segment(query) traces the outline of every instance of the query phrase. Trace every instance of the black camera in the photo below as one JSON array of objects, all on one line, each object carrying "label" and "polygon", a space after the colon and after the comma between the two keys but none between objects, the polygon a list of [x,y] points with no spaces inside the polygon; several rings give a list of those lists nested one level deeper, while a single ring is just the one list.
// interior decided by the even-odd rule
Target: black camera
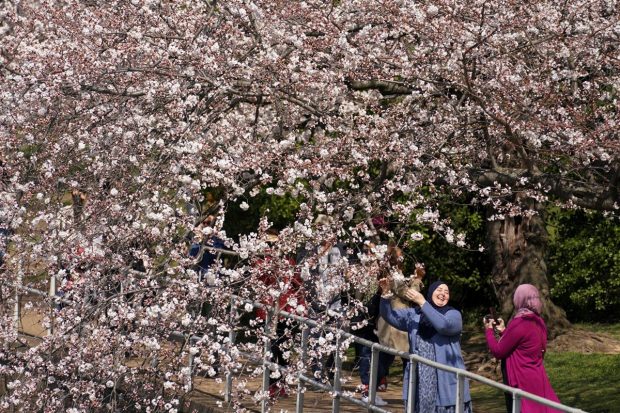
[{"label": "black camera", "polygon": [[492,320],[494,325],[497,324],[498,324],[498,318],[496,315],[495,310],[493,307],[489,307],[490,314],[485,315],[484,318],[484,322],[487,323]]},{"label": "black camera", "polygon": [[484,322],[487,323],[490,321],[493,321],[495,325],[497,323],[497,319],[492,315],[490,314],[488,314],[484,316]]}]

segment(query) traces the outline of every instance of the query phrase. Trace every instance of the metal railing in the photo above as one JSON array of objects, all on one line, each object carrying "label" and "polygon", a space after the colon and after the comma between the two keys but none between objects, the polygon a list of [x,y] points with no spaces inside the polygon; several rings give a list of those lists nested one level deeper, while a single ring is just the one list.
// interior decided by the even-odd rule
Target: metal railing
[{"label": "metal railing", "polygon": [[[383,352],[409,360],[410,372],[415,372],[419,362],[455,374],[457,378],[456,413],[463,413],[465,404],[464,395],[465,379],[474,380],[502,391],[511,394],[513,400],[512,407],[514,413],[521,413],[521,399],[525,398],[567,413],[586,413],[582,410],[563,405],[533,394],[494,381],[466,370],[444,365],[412,353],[404,352],[361,338],[338,328],[324,325],[314,320],[281,310],[277,311],[272,307],[234,295],[230,295],[230,321],[235,320],[238,306],[248,304],[255,308],[261,308],[267,312],[264,329],[265,342],[263,358],[247,353],[239,353],[249,360],[263,366],[262,389],[264,395],[268,394],[270,371],[288,372],[288,367],[273,363],[267,356],[271,350],[270,329],[274,317],[282,317],[298,322],[301,326],[301,339],[299,356],[304,366],[307,356],[307,352],[311,329],[320,327],[332,332],[336,338],[336,350],[334,354],[334,374],[333,385],[325,384],[305,375],[303,371],[297,373],[298,383],[296,394],[296,413],[302,413],[304,409],[304,384],[308,384],[316,388],[331,392],[333,398],[332,412],[337,413],[340,409],[340,403],[342,399],[365,408],[370,412],[388,413],[390,412],[375,405],[377,377],[379,362],[379,353]],[[341,345],[346,340],[360,344],[371,348],[370,375],[368,402],[365,402],[342,391],[340,378],[342,370]],[[51,276],[49,292],[23,286],[21,276],[17,283],[9,283],[15,290],[15,317],[19,318],[19,301],[22,292],[48,297],[53,296],[55,288]],[[416,383],[416,374],[409,374],[406,413],[413,413],[414,407]],[[168,338],[190,344],[197,342],[203,337],[179,332],[172,332]],[[224,397],[226,402],[232,402],[232,390],[233,372],[229,370],[226,374]],[[188,364],[190,368],[189,385],[192,389],[192,373],[194,369],[194,357],[189,350]],[[228,352],[235,345],[236,331],[232,327],[229,333]],[[268,412],[269,400],[264,396],[261,405],[261,412]],[[71,305],[71,301],[54,296],[53,301]],[[222,253],[231,253],[230,251],[213,249],[218,252],[218,259]],[[16,328],[20,325],[16,319]]]},{"label": "metal railing", "polygon": [[[525,398],[567,413],[585,413],[583,410],[564,405],[516,388],[505,385],[468,371],[439,363],[422,357],[416,354],[400,351],[356,336],[343,330],[319,324],[314,320],[280,310],[275,315],[272,307],[236,296],[231,295],[231,318],[235,313],[237,305],[251,304],[254,308],[261,308],[267,311],[267,319],[265,325],[265,336],[269,338],[269,321],[276,316],[294,320],[305,326],[302,330],[300,357],[303,365],[307,349],[310,329],[314,327],[320,327],[333,332],[336,338],[336,342],[334,382],[332,386],[317,381],[307,376],[302,372],[298,373],[298,382],[296,413],[303,413],[303,383],[307,383],[324,390],[330,391],[333,396],[332,412],[339,412],[340,399],[344,399],[357,405],[367,408],[369,412],[387,413],[388,411],[374,405],[376,394],[376,388],[379,359],[379,351],[409,360],[410,372],[416,372],[417,363],[422,363],[446,371],[454,373],[457,378],[456,413],[463,413],[465,406],[464,394],[465,380],[470,379],[498,389],[512,395],[513,402],[512,407],[514,413],[521,413],[521,399]],[[339,351],[340,345],[345,340],[349,340],[371,348],[371,363],[368,403],[349,395],[342,391],[339,378],[342,367]],[[259,360],[254,357],[257,362],[261,362],[265,368],[263,374],[263,392],[268,392],[269,376],[271,370],[287,371],[286,367],[272,363],[267,357]],[[409,374],[406,413],[414,413],[416,374]],[[231,383],[227,377],[225,388],[225,400],[230,401]],[[264,399],[261,411],[266,413],[268,405]],[[265,344],[266,353],[270,352],[268,338]],[[232,335],[230,345],[234,345],[234,335]]]}]

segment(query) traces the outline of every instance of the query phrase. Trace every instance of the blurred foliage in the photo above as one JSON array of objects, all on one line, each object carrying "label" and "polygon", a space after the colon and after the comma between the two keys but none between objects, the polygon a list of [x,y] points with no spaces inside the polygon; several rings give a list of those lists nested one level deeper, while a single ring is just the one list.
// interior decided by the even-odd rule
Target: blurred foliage
[{"label": "blurred foliage", "polygon": [[[227,206],[226,217],[224,224],[224,229],[228,235],[237,240],[240,235],[255,232],[259,224],[261,217],[266,216],[269,221],[273,224],[273,228],[280,230],[290,223],[294,222],[301,202],[300,200],[288,194],[281,196],[268,194],[263,188],[260,193],[249,199],[239,198],[236,202],[231,203]],[[248,209],[244,210],[239,206],[245,201],[248,205]]]},{"label": "blurred foliage", "polygon": [[[495,296],[488,276],[491,271],[491,263],[487,254],[478,249],[485,244],[486,231],[484,211],[466,204],[445,203],[440,209],[441,216],[449,219],[449,223],[455,235],[462,233],[466,235],[465,242],[465,247],[459,247],[454,242],[450,242],[442,235],[425,226],[416,222],[415,217],[411,219],[411,224],[406,230],[408,242],[404,250],[407,258],[406,268],[411,273],[416,262],[424,263],[427,273],[424,281],[427,286],[439,279],[446,281],[451,291],[451,300],[453,304],[461,308],[485,308],[495,304]],[[424,238],[418,241],[413,241],[410,235],[416,232],[422,234]]]},{"label": "blurred foliage", "polygon": [[40,152],[43,146],[42,144],[35,144],[27,145],[29,144],[20,146],[19,151],[24,154],[22,155],[26,158],[29,159],[34,155]]},{"label": "blurred foliage", "polygon": [[547,222],[549,235],[548,275],[551,286],[551,294],[555,302],[567,311],[568,318],[575,321],[616,321],[620,319],[620,226],[617,218],[606,217],[602,214],[575,210],[562,210],[555,208],[548,210]]}]

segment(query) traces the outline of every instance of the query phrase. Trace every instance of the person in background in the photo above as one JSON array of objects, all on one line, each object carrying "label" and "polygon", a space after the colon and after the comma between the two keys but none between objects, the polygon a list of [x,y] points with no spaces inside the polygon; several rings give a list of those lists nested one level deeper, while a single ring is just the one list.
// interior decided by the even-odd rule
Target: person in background
[{"label": "person in background", "polygon": [[[544,357],[547,341],[547,331],[545,323],[541,317],[542,303],[538,289],[530,284],[522,284],[516,288],[513,298],[515,314],[506,328],[502,319],[495,320],[488,318],[483,319],[488,347],[493,356],[504,361],[505,371],[503,371],[506,384],[534,394],[556,402],[559,400],[551,385],[544,366]],[[554,413],[559,411],[523,397],[521,403],[521,413]],[[507,412],[512,413],[512,405],[511,400],[507,400]],[[499,340],[495,337],[494,328],[499,334]]]},{"label": "person in background", "polygon": [[[216,283],[218,276],[220,267],[219,263],[220,253],[211,248],[226,249],[224,242],[216,236],[213,229],[216,219],[214,215],[208,215],[195,229],[192,243],[189,249],[189,256],[194,259],[194,263],[192,267],[195,271],[197,275],[197,281],[202,284],[203,282],[208,287],[213,287]],[[211,302],[205,301],[199,307],[192,310],[204,317],[208,317],[213,310],[213,306]]]},{"label": "person in background", "polygon": [[0,266],[1,268],[4,263],[4,257],[6,254],[8,241],[11,235],[11,231],[8,228],[0,227]]},{"label": "person in background", "polygon": [[[394,295],[391,299],[391,307],[394,309],[405,309],[413,306],[406,298],[404,294],[411,288],[421,291],[423,272],[417,273],[411,277],[407,278],[403,273],[403,269],[404,255],[401,249],[393,244],[389,244],[386,252],[387,266],[380,278],[388,278],[390,281],[390,288]],[[381,316],[377,321],[377,335],[381,344],[404,352],[409,352],[409,343],[407,331],[401,331],[387,323]],[[387,375],[380,379],[378,391],[386,391],[388,384],[388,378]],[[402,358],[403,368],[403,372],[406,371],[408,360]],[[392,358],[387,361],[390,366],[394,360],[394,356],[388,356]]]},{"label": "person in background", "polygon": [[[306,294],[309,317],[328,327],[341,328],[345,321],[342,299],[343,293],[346,287],[345,276],[348,266],[348,259],[345,246],[332,237],[324,237],[317,245],[307,244],[298,252],[296,261],[299,266]],[[315,379],[324,382],[333,380],[334,374],[334,353],[330,351],[324,352],[322,346],[312,345],[312,354],[311,368]],[[324,215],[319,215],[314,222],[318,234],[325,234],[330,232],[331,218]],[[311,343],[317,343],[329,334],[324,328],[312,328],[310,335]]]},{"label": "person in background", "polygon": [[[379,306],[381,294],[381,290],[378,286],[377,281],[377,277],[367,268],[362,265],[362,271],[372,274],[369,281],[370,287],[367,291],[373,295],[363,294],[364,290],[356,291],[357,298],[364,303],[364,311],[352,319],[352,332],[357,336],[372,342],[379,343],[379,339],[376,332],[379,315]],[[356,342],[354,345],[356,358],[360,376],[361,386],[362,400],[368,403],[371,357],[372,353],[371,348]],[[381,383],[386,381],[387,373],[395,357],[383,352],[379,352],[379,357],[376,386],[378,390]],[[374,256],[374,244],[368,243],[364,245],[364,256]],[[384,406],[389,404],[376,394],[374,404],[377,406]]]},{"label": "person in background", "polygon": [[[257,279],[264,287],[264,294],[259,301],[272,309],[276,314],[281,310],[293,314],[300,314],[299,310],[305,307],[305,300],[300,276],[296,268],[295,261],[292,257],[277,257],[273,255],[272,249],[279,240],[277,231],[270,229],[266,235],[266,241],[270,247],[261,258],[255,260],[251,263],[257,270]],[[287,320],[281,316],[276,320],[271,320],[270,330],[272,362],[285,367],[289,366],[289,361],[285,354],[283,347],[292,335],[292,330],[287,324]],[[279,371],[269,375],[269,396],[271,400],[287,396],[287,390],[282,381],[282,375]],[[256,311],[257,317],[266,323],[268,319],[266,310],[259,307]],[[278,294],[275,297],[271,290],[276,290]]]},{"label": "person in background", "polygon": [[213,234],[209,233],[212,229],[215,222],[215,217],[209,214],[195,229],[197,239],[191,244],[189,252],[189,256],[195,259],[195,269],[198,274],[199,281],[202,281],[206,278],[208,285],[213,285],[215,281],[216,276],[213,272],[213,266],[216,262],[218,254],[210,248],[225,249],[225,245],[223,241]]},{"label": "person in background", "polygon": [[[426,297],[414,289],[407,291],[405,297],[414,303],[416,307],[401,309],[392,309],[389,300],[391,293],[382,295],[380,306],[380,314],[391,325],[401,330],[408,332],[410,351],[430,360],[457,368],[466,369],[461,353],[460,338],[462,330],[462,317],[459,311],[448,305],[450,295],[448,286],[442,281],[436,281],[430,285]],[[414,402],[407,400],[409,374],[417,374],[416,387],[415,413],[452,413],[456,411],[457,379],[455,373],[437,369],[422,363],[417,363],[417,372],[411,372],[410,365],[406,367],[403,390],[403,397],[405,404]],[[472,406],[468,382],[466,379],[464,389],[465,413],[472,413]],[[390,280],[384,277],[379,283],[383,291],[389,291]]]}]

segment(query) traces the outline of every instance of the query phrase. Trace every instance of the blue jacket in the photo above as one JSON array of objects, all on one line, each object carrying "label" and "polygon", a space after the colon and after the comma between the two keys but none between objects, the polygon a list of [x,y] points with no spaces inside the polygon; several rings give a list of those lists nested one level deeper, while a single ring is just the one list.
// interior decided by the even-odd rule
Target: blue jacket
[{"label": "blue jacket", "polygon": [[[380,305],[380,314],[389,324],[400,330],[407,331],[409,336],[410,352],[415,353],[418,328],[421,313],[425,314],[438,332],[429,340],[434,344],[436,362],[457,368],[466,369],[461,353],[460,340],[462,329],[462,320],[461,313],[457,310],[449,310],[444,316],[436,310],[427,302],[420,308],[392,309],[390,301],[382,298]],[[456,374],[438,369],[437,373],[438,381],[438,391],[437,406],[451,406],[456,404],[457,381]],[[404,373],[403,394],[403,399],[407,398],[409,372],[409,363]],[[464,401],[467,402],[471,400],[469,389],[468,380],[465,380],[464,391]]]},{"label": "blue jacket", "polygon": [[197,270],[203,273],[209,270],[210,267],[214,264],[218,254],[207,249],[202,250],[203,245],[204,246],[221,249],[225,249],[226,247],[223,241],[216,237],[212,237],[207,240],[204,244],[198,243],[193,243],[190,248],[189,255],[191,257],[198,258],[201,252],[200,260],[197,264]]}]

